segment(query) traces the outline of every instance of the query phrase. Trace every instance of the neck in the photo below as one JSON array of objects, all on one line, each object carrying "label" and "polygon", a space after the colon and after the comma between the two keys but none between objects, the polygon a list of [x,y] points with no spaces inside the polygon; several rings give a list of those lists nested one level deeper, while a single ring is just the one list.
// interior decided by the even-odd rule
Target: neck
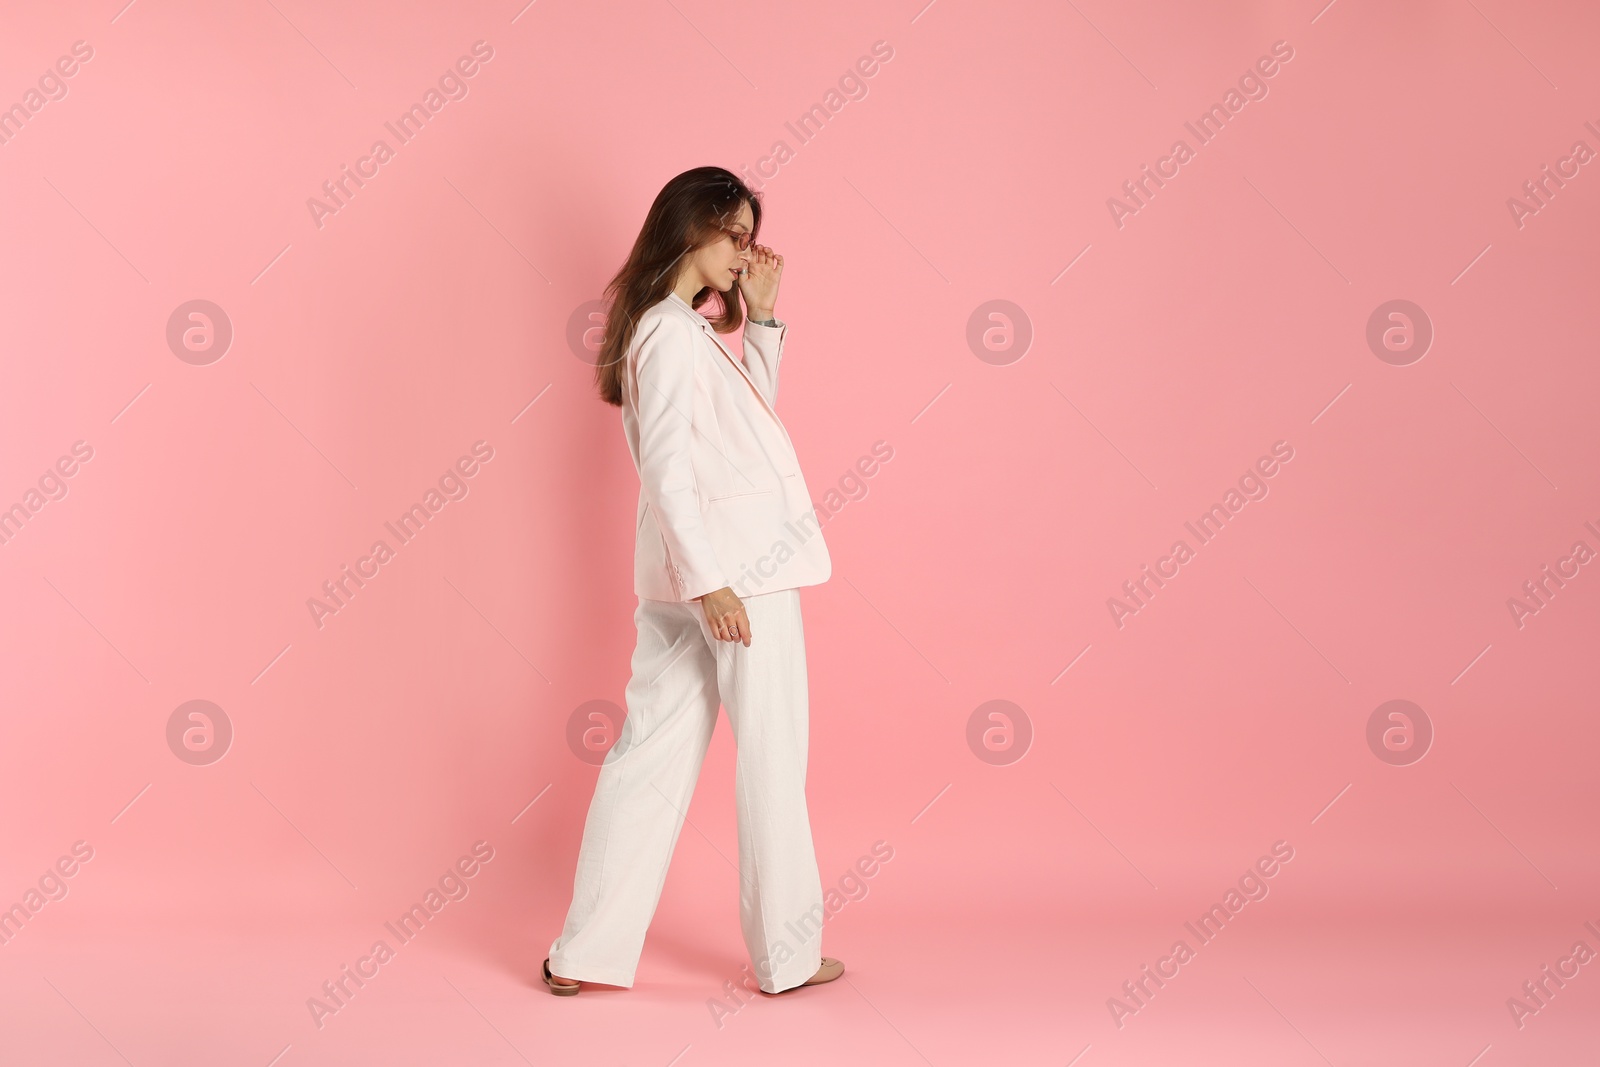
[{"label": "neck", "polygon": [[689,277],[682,278],[674,285],[673,290],[684,302],[693,306],[693,298],[700,290],[706,287],[702,279]]}]

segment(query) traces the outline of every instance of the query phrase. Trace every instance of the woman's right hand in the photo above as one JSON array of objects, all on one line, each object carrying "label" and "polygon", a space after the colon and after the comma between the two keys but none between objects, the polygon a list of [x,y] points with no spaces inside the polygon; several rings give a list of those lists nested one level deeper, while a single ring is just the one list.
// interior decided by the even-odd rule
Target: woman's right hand
[{"label": "woman's right hand", "polygon": [[741,642],[747,647],[751,644],[751,632],[749,620],[743,603],[729,586],[699,597],[708,624],[718,640]]}]

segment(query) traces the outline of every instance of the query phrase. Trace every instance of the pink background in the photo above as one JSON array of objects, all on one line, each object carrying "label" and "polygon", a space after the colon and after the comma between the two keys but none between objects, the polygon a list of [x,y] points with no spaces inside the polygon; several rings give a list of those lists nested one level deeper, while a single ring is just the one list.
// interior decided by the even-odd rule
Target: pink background
[{"label": "pink background", "polygon": [[[18,101],[81,39],[94,53],[0,150],[6,229],[0,324],[0,507],[20,502],[79,440],[94,452],[0,549],[5,654],[0,903],[19,901],[78,840],[94,854],[0,951],[3,1062],[95,1064],[605,1063],[1566,1064],[1597,1045],[1600,963],[1589,963],[1519,1029],[1506,1001],[1600,926],[1595,715],[1600,568],[1590,562],[1520,628],[1506,602],[1580,540],[1600,551],[1594,297],[1600,184],[1593,161],[1520,227],[1506,203],[1580,141],[1600,150],[1600,16],[1580,2],[905,4],[348,4],[11,3],[0,45],[0,105]],[[632,645],[631,529],[637,486],[614,409],[601,405],[569,331],[618,266],[662,183],[711,162],[764,182],[764,242],[786,256],[778,315],[789,324],[780,408],[817,502],[842,483],[855,496],[825,524],[834,577],[803,593],[812,695],[810,802],[822,881],[832,887],[880,840],[894,851],[828,924],[822,949],[847,963],[845,980],[714,1018],[707,1005],[740,970],[730,734],[720,722],[632,990],[550,998],[537,973],[564,915],[594,770],[567,742],[588,701],[621,702]],[[494,850],[468,887],[319,1029],[306,1005],[479,840]],[[479,440],[494,454],[411,543],[320,629],[305,606]],[[1279,841],[1295,852],[1221,934],[1119,1028],[1108,1004]],[[193,766],[168,747],[168,720],[187,700],[213,701],[234,730],[223,759]],[[1373,710],[1399,698],[1421,707],[1435,735],[1423,759],[1394,766],[1367,744]],[[1419,305],[1435,334],[1422,358],[1395,366],[1367,345],[1368,318],[1391,299]],[[1294,454],[1209,545],[1184,530],[1280,440]],[[409,144],[384,130],[481,39],[494,53]],[[191,364],[168,347],[168,318],[196,298],[224,310],[232,345]],[[1281,40],[1294,50],[1215,140],[1201,146],[1187,128]],[[1196,555],[1120,629],[1106,603],[1182,537]],[[319,229],[305,203],[382,137],[395,155]],[[1181,137],[1195,155],[1120,228],[1106,204]],[[807,144],[787,125],[833,92],[879,40],[893,50]],[[974,712],[994,699],[1012,702],[1010,749],[968,744]],[[968,343],[973,321],[1032,335],[997,354]],[[850,471],[881,440],[894,457],[854,483]]]}]

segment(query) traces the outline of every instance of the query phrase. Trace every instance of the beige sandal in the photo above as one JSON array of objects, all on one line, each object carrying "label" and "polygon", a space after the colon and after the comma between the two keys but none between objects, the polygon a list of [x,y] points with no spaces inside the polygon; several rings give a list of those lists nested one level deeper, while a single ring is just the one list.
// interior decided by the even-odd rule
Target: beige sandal
[{"label": "beige sandal", "polygon": [[573,981],[568,984],[568,980],[562,979],[559,985],[549,968],[549,961],[547,957],[542,964],[543,981],[550,987],[553,994],[560,996],[570,996],[577,995],[581,988],[581,982]]},{"label": "beige sandal", "polygon": [[823,956],[818,971],[799,986],[793,987],[774,993],[766,993],[770,996],[781,995],[801,986],[809,986],[822,984],[833,981],[842,976],[844,972],[844,966],[842,962],[834,958]]}]

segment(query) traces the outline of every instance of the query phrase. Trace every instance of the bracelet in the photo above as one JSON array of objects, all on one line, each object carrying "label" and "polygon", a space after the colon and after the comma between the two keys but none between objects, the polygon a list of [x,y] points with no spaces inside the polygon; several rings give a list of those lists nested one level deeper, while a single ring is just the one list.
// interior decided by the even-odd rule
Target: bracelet
[{"label": "bracelet", "polygon": [[753,324],[769,327],[776,327],[780,324],[774,317],[773,319],[757,320],[754,319],[750,320]]}]

